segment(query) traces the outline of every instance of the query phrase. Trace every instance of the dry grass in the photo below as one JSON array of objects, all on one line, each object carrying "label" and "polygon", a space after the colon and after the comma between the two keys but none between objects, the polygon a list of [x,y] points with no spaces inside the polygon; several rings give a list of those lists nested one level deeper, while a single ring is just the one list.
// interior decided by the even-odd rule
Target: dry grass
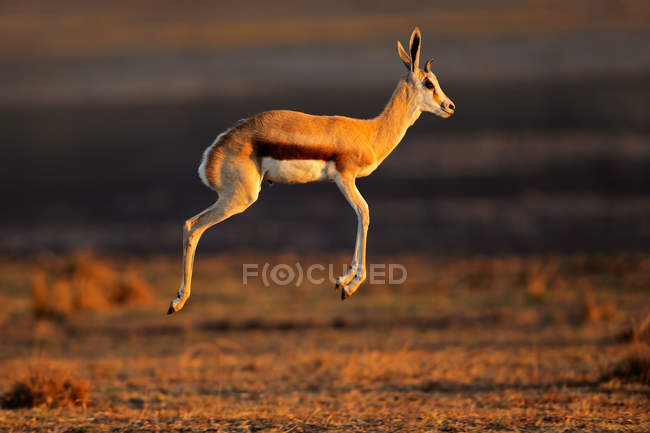
[{"label": "dry grass", "polygon": [[639,324],[638,326],[634,327],[634,340],[644,344],[650,345],[650,314],[648,314]]},{"label": "dry grass", "polygon": [[524,274],[527,293],[532,300],[541,300],[557,283],[557,275],[559,271],[560,262],[556,257],[542,261],[529,260],[527,264],[524,268]]},{"label": "dry grass", "polygon": [[72,374],[68,369],[44,364],[39,364],[29,368],[25,378],[14,383],[9,390],[0,397],[0,405],[6,409],[30,408],[43,405],[49,407],[79,406],[86,408],[89,397],[89,386],[88,382],[80,379]]},{"label": "dry grass", "polygon": [[35,316],[39,318],[67,318],[84,311],[100,311],[115,307],[119,307],[131,305],[144,305],[152,299],[152,290],[149,284],[132,272],[120,273],[115,270],[105,261],[98,258],[89,252],[79,252],[63,259],[52,262],[47,271],[36,272],[32,278],[32,307]]},{"label": "dry grass", "polygon": [[633,327],[632,334],[632,340],[629,346],[625,349],[625,353],[621,359],[617,362],[603,375],[603,379],[607,380],[615,378],[626,381],[637,382],[650,386],[650,315],[648,313],[638,326]]},{"label": "dry grass", "polygon": [[650,345],[636,341],[619,362],[615,364],[611,371],[604,375],[605,379],[617,378],[625,381],[638,382],[646,385],[650,385]]},{"label": "dry grass", "polygon": [[149,284],[145,282],[142,278],[132,273],[126,273],[113,284],[108,292],[107,297],[108,300],[111,305],[119,306],[128,305],[145,305],[152,300],[152,290]]},{"label": "dry grass", "polygon": [[[41,398],[32,409],[0,411],[0,424],[12,431],[269,431],[273,432],[506,431],[615,431],[650,432],[649,398],[650,386],[647,381],[647,318],[634,327],[633,337],[616,338],[633,317],[647,317],[650,297],[648,286],[649,257],[590,257],[431,259],[418,256],[389,258],[408,267],[409,278],[403,286],[365,285],[350,299],[341,303],[329,284],[269,287],[254,279],[244,288],[241,283],[242,263],[259,263],[273,257],[243,254],[197,259],[193,296],[182,312],[166,317],[165,310],[178,282],[178,258],[108,258],[100,261],[115,275],[140,275],[162,289],[137,311],[112,306],[91,315],[80,314],[68,321],[35,321],[31,312],[30,275],[44,263],[0,260],[0,285],[9,315],[0,330],[4,350],[0,351],[0,389],[7,396],[23,392],[16,382],[30,383],[24,361],[36,358],[85,378],[93,393],[86,409]],[[594,315],[576,325],[573,316],[591,302],[598,310],[615,304],[615,315]],[[70,259],[46,259],[63,276]],[[302,258],[298,260],[340,263],[341,256]],[[297,257],[283,256],[275,260],[293,262]],[[85,269],[66,274],[89,274]],[[530,284],[544,286],[538,293]],[[62,401],[83,401],[75,396]],[[110,280],[105,269],[97,272]]]},{"label": "dry grass", "polygon": [[579,300],[575,318],[578,324],[582,324],[590,322],[607,321],[613,320],[619,313],[614,303],[600,301],[592,291],[588,291],[581,295]]}]

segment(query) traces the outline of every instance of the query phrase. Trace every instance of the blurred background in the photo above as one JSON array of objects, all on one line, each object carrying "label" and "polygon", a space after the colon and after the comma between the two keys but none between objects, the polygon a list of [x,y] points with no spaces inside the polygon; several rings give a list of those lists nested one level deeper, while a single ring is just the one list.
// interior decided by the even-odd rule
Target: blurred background
[{"label": "blurred background", "polygon": [[[357,182],[371,209],[369,253],[415,252],[438,255],[510,253],[648,251],[650,236],[650,4],[646,1],[458,1],[454,2],[332,1],[312,4],[296,1],[68,1],[47,2],[22,0],[0,2],[0,126],[2,133],[0,252],[15,254],[44,250],[61,251],[82,248],[114,252],[180,253],[181,223],[214,202],[215,194],[201,184],[196,171],[203,151],[219,133],[239,119],[268,109],[285,108],[313,113],[369,117],[379,114],[404,70],[395,50],[396,39],[405,43],[416,24],[423,33],[423,58],[436,57],[433,69],[458,111],[449,121],[424,114],[396,150],[372,176]],[[216,252],[233,250],[352,251],[356,221],[354,214],[333,184],[263,187],[259,201],[247,211],[206,232],[199,249]]]},{"label": "blurred background", "polygon": [[[305,1],[1,0],[0,17],[0,423],[12,431],[203,431],[208,425],[215,431],[650,431],[650,58],[650,1],[582,0],[331,1]],[[334,184],[263,185],[259,200],[248,210],[207,231],[199,244],[191,298],[181,313],[165,315],[178,287],[183,222],[213,203],[217,195],[202,184],[196,172],[203,152],[216,136],[241,118],[276,108],[368,118],[380,113],[405,71],[394,42],[406,43],[415,25],[422,30],[422,61],[435,56],[433,70],[458,109],[450,120],[424,114],[375,174],[357,182],[371,209],[367,262],[374,264],[402,264],[409,272],[404,284],[367,284],[343,304],[330,281],[266,285],[260,277],[242,281],[242,264],[333,264],[332,277],[351,259],[356,231],[355,214]]]}]

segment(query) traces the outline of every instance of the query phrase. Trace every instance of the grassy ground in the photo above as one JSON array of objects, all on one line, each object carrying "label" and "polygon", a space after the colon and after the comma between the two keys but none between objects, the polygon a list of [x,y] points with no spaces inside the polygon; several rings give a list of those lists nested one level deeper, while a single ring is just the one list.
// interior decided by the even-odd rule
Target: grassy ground
[{"label": "grassy ground", "polygon": [[[92,261],[88,272],[70,266],[72,262],[49,256],[20,260],[0,260],[0,388],[5,405],[16,383],[22,383],[28,395],[40,382],[40,398],[23,408],[0,409],[0,431],[411,431],[650,431],[648,367],[620,369],[633,351],[646,346],[641,335],[630,332],[650,311],[650,256],[436,259],[402,256],[384,260],[405,265],[409,275],[404,285],[364,285],[353,297],[342,303],[330,284],[265,287],[257,278],[242,286],[242,263],[295,263],[345,263],[345,256],[302,257],[241,254],[233,256],[197,257],[194,292],[184,310],[170,317],[164,314],[177,287],[179,266],[176,258],[108,258]],[[74,301],[82,275],[99,281],[141,278],[137,293],[152,292],[138,302]],[[60,302],[65,295],[71,300],[56,315],[43,304]],[[58,287],[49,293],[42,285]]]}]

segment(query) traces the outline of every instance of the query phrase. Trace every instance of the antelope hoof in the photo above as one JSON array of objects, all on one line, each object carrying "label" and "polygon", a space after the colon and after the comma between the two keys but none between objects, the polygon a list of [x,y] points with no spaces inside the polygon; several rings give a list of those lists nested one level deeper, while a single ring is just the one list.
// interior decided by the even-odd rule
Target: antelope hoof
[{"label": "antelope hoof", "polygon": [[346,299],[352,295],[348,292],[347,287],[343,286],[341,292],[341,299],[342,301]]},{"label": "antelope hoof", "polygon": [[178,297],[171,301],[169,308],[167,312],[168,315],[178,311],[182,309],[184,305],[185,302],[180,299],[182,298]]},{"label": "antelope hoof", "polygon": [[335,290],[341,289],[351,282],[354,277],[354,275],[342,275],[344,276],[339,276],[336,280],[335,286]]}]

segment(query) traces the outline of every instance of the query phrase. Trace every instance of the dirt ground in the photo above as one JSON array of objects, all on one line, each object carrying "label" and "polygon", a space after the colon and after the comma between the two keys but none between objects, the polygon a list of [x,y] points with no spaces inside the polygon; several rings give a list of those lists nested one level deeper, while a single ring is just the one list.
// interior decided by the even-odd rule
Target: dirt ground
[{"label": "dirt ground", "polygon": [[[209,256],[198,254],[192,298],[179,314],[164,315],[177,288],[180,266],[177,257],[109,257],[94,261],[88,274],[100,280],[119,274],[136,275],[147,294],[132,303],[100,302],[87,297],[80,303],[69,292],[81,283],[77,273],[66,284],[53,282],[65,272],[67,260],[47,254],[27,259],[0,259],[0,388],[5,408],[0,410],[0,431],[221,431],[344,432],[418,431],[650,431],[648,372],[614,373],[634,348],[644,344],[630,332],[650,313],[650,255],[516,257],[445,259],[416,256],[384,257],[381,262],[404,264],[409,274],[403,285],[365,284],[354,296],[342,303],[330,283],[264,287],[260,278],[242,284],[242,263],[345,263],[347,255],[332,255],[308,258],[285,254],[272,256],[255,253]],[[7,401],[15,384],[37,371],[55,376],[68,375],[86,386],[89,394],[68,405],[48,395],[31,407],[7,408]],[[63,299],[73,299],[59,311],[47,303],[61,305]],[[52,286],[43,298],[39,284]]]}]

